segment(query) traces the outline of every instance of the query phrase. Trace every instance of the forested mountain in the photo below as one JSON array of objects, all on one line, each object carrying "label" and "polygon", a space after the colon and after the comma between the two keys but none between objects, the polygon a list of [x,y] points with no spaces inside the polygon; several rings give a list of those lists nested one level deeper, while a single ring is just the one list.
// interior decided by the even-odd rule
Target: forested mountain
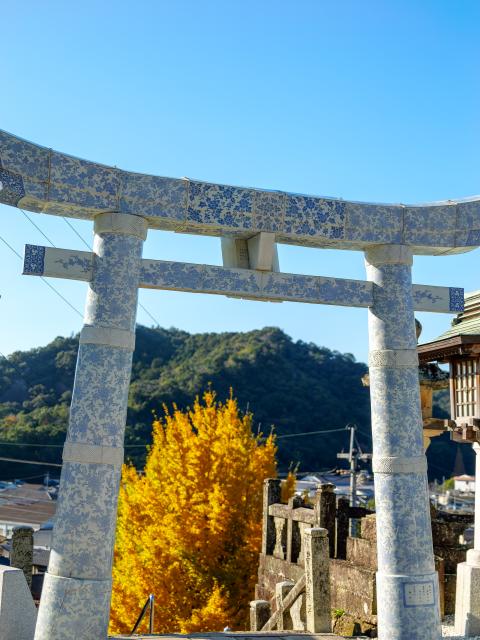
[{"label": "forested mountain", "polygon": [[[367,450],[371,451],[369,392],[360,382],[367,369],[365,364],[356,362],[352,354],[343,354],[309,343],[293,340],[276,327],[246,333],[192,334],[174,329],[149,328],[138,326],[129,399],[126,437],[127,453],[139,467],[144,460],[145,444],[150,442],[152,415],[163,416],[164,405],[170,409],[175,402],[181,408],[190,406],[195,396],[211,385],[221,399],[226,397],[232,388],[242,411],[250,410],[254,414],[255,428],[267,434],[273,426],[278,437],[280,467],[284,470],[298,462],[303,471],[327,469],[336,465],[336,453],[348,445],[348,432],[286,438],[280,436],[313,431],[338,429],[350,422],[358,424],[360,444]],[[11,442],[41,445],[61,445],[64,440],[78,347],[78,336],[66,338],[58,337],[48,345],[24,352],[16,352],[7,359],[0,360],[0,443]],[[0,444],[0,456],[56,462],[61,462],[61,447],[32,446],[24,447]],[[0,479],[40,474],[45,468],[0,461]],[[442,456],[453,465],[456,453],[447,444],[442,446]]]}]

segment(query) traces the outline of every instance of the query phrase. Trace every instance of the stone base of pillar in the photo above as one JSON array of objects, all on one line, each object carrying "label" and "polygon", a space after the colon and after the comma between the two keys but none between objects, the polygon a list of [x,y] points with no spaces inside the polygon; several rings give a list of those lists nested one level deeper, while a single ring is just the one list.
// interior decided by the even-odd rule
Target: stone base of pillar
[{"label": "stone base of pillar", "polygon": [[457,565],[456,599],[455,614],[455,634],[462,636],[471,636],[480,635],[480,551],[472,550],[467,551],[467,561]]},{"label": "stone base of pillar", "polygon": [[41,597],[48,603],[48,607],[40,607],[36,627],[35,640],[71,640],[75,638],[79,640],[106,640],[108,629],[108,615],[110,604],[112,584],[111,580],[85,580],[62,577],[46,573]]},{"label": "stone base of pillar", "polygon": [[436,572],[420,576],[388,575],[377,573],[377,606],[379,626],[379,640],[420,640],[439,640],[441,636],[441,623],[438,612],[439,608],[438,603],[439,597],[438,576]]}]

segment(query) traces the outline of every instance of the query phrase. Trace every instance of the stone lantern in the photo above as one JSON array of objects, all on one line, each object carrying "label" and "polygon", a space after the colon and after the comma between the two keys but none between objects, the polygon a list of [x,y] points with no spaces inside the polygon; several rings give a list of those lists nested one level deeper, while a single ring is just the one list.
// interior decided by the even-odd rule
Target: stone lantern
[{"label": "stone lantern", "polygon": [[468,551],[466,562],[457,565],[455,624],[455,633],[461,636],[472,636],[480,634],[480,404],[480,291],[465,295],[465,310],[453,320],[451,328],[435,340],[418,346],[419,359],[421,367],[428,367],[433,362],[449,364],[449,372],[451,420],[445,422],[445,427],[451,430],[452,439],[458,442],[471,443],[476,454],[475,530],[474,537],[474,548]]}]

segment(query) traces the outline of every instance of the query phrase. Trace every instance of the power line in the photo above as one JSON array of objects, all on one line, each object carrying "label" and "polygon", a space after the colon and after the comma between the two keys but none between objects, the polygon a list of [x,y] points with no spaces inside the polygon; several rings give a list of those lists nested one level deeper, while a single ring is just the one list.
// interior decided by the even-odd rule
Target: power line
[{"label": "power line", "polygon": [[[51,290],[55,292],[57,296],[61,298],[70,308],[82,318],[83,318],[82,313],[61,294],[55,287],[42,276],[40,278]],[[3,238],[0,234],[0,239],[19,259],[23,261],[22,256]]]},{"label": "power line", "polygon": [[0,441],[0,445],[13,446],[29,446],[36,447],[57,448],[61,448],[65,445],[61,444],[52,444],[20,443],[14,442]]},{"label": "power line", "polygon": [[84,245],[90,252],[92,248],[82,236],[69,221],[67,218],[62,216],[62,218],[65,222]]},{"label": "power line", "polygon": [[3,457],[0,457],[0,461],[3,461],[19,463],[35,465],[48,466],[56,467],[61,468],[62,466],[61,464],[44,462],[19,459]]},{"label": "power line", "polygon": [[[40,478],[44,478],[45,474],[43,473],[38,475],[23,477],[25,476],[19,477],[14,477],[14,480],[18,480],[20,481],[33,479]],[[5,480],[3,481],[8,482],[8,480]]]},{"label": "power line", "polygon": [[[56,444],[34,443],[11,442],[5,441],[0,441],[0,445],[13,446],[28,446],[33,447],[56,448],[63,448],[64,444]],[[146,444],[131,444],[129,445],[124,445],[124,448],[146,447],[150,445]]]},{"label": "power line", "polygon": [[39,232],[54,248],[56,246],[55,245],[50,239],[43,231],[33,220],[23,209],[19,209],[26,218]]},{"label": "power line", "polygon": [[317,431],[305,432],[290,434],[276,436],[276,439],[292,438],[305,436],[325,434],[339,432],[343,432],[346,430],[346,427],[341,428],[328,430],[321,430]]},{"label": "power line", "polygon": [[147,310],[143,304],[139,302],[139,306],[154,322],[158,327],[160,324],[156,318]]}]

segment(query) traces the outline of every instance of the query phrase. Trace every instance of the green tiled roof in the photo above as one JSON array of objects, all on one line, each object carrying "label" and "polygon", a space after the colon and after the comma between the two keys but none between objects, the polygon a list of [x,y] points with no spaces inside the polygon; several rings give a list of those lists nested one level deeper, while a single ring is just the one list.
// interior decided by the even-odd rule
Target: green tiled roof
[{"label": "green tiled roof", "polygon": [[451,328],[430,342],[436,342],[436,341],[463,335],[480,335],[480,290],[465,294],[465,310],[457,315],[453,320]]}]

